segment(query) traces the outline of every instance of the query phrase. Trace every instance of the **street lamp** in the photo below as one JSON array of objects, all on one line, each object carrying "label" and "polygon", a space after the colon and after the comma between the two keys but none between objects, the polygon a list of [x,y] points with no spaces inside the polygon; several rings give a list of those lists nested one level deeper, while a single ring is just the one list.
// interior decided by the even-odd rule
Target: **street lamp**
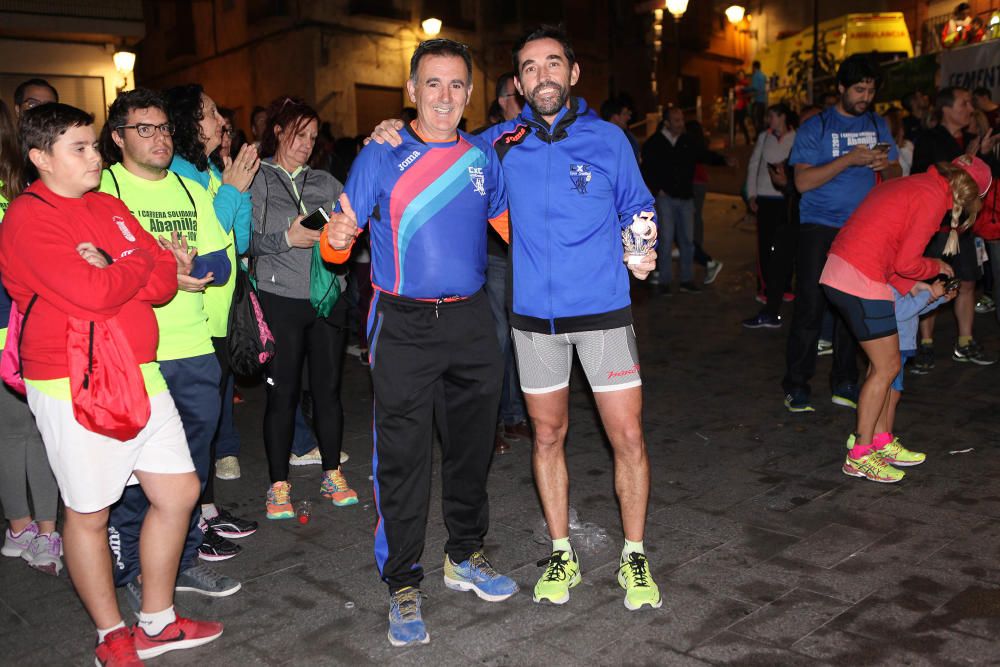
[{"label": "street lamp", "polygon": [[666,0],[665,5],[669,13],[678,21],[680,20],[686,11],[688,6],[688,0]]},{"label": "street lamp", "polygon": [[675,19],[674,23],[675,43],[677,64],[676,68],[677,88],[677,101],[679,107],[682,88],[680,39],[679,32],[679,22],[686,11],[688,6],[688,0],[665,0],[665,6],[667,10]]},{"label": "street lamp", "polygon": [[432,38],[436,36],[440,33],[442,26],[442,20],[435,18],[429,18],[422,21],[421,26],[423,31],[427,36]]},{"label": "street lamp", "polygon": [[136,53],[123,50],[118,50],[113,55],[113,61],[116,69],[123,79],[122,84],[118,89],[119,93],[125,90],[128,85],[128,78],[133,72],[136,59]]},{"label": "street lamp", "polygon": [[742,21],[745,15],[745,8],[739,5],[730,5],[725,11],[725,15],[730,24],[737,25]]}]

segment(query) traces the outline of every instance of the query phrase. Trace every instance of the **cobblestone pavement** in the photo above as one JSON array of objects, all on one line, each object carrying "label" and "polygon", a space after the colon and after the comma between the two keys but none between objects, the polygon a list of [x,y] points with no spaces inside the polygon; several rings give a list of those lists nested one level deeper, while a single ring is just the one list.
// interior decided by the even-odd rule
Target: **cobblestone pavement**
[{"label": "cobblestone pavement", "polygon": [[[370,477],[370,389],[365,368],[349,358],[345,378],[347,476],[361,496],[359,505],[343,509],[320,503],[318,467],[293,468],[294,498],[311,498],[318,506],[309,525],[263,520],[263,495],[267,485],[260,426],[263,392],[249,387],[236,411],[243,440],[242,480],[216,483],[218,499],[238,514],[261,521],[259,533],[242,541],[244,553],[216,568],[243,581],[242,592],[216,601],[181,592],[176,605],[189,615],[225,621],[225,636],[208,647],[157,658],[152,664],[285,665],[433,664],[445,665],[706,664],[769,665],[947,665],[1000,663],[1000,569],[996,568],[1000,539],[1000,435],[996,394],[1000,368],[958,364],[949,359],[955,324],[950,314],[940,318],[937,367],[929,376],[908,376],[898,429],[912,448],[928,452],[928,460],[898,485],[881,485],[846,477],[840,472],[845,438],[853,424],[853,412],[828,403],[828,358],[821,358],[814,386],[815,414],[789,415],[781,406],[784,331],[744,330],[738,322],[753,314],[753,230],[741,223],[735,198],[710,196],[706,248],[726,263],[718,281],[700,294],[653,298],[637,288],[635,314],[645,387],[645,430],[654,474],[646,546],[666,603],[658,611],[627,612],[614,577],[622,536],[614,495],[611,457],[580,373],[574,374],[568,448],[572,503],[582,525],[576,540],[585,578],[564,607],[532,604],[529,594],[547,552],[530,467],[530,443],[517,441],[511,453],[495,460],[490,479],[492,527],[485,546],[495,565],[515,578],[523,590],[508,602],[491,604],[444,588],[441,576],[444,530],[439,511],[440,488],[436,474],[425,556],[425,616],[433,641],[427,646],[393,650],[386,640],[386,593],[376,576],[372,554],[373,507]],[[37,574],[13,559],[1,559],[0,579],[0,663],[12,665],[91,664],[93,630],[67,579]],[[978,315],[978,336],[991,351],[1000,349],[995,316]]]}]

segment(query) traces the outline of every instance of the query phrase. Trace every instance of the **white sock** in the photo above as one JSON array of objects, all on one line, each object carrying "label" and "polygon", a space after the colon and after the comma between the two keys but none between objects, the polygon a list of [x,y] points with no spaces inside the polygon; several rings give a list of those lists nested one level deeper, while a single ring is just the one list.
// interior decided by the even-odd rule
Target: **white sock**
[{"label": "white sock", "polygon": [[125,627],[124,621],[120,621],[119,623],[109,628],[105,629],[97,628],[98,639],[98,643],[103,642],[106,636],[110,633],[114,631]]},{"label": "white sock", "polygon": [[631,553],[637,553],[644,554],[644,547],[642,541],[637,542],[633,542],[626,539],[621,556],[622,561],[626,560]]},{"label": "white sock", "polygon": [[162,632],[165,627],[176,620],[176,616],[173,605],[161,611],[150,613],[140,611],[137,625],[149,636],[155,636]]},{"label": "white sock", "polygon": [[568,537],[565,538],[555,539],[552,540],[552,551],[565,551],[569,553],[572,559],[573,551]]},{"label": "white sock", "polygon": [[214,503],[210,503],[201,505],[201,510],[202,518],[206,520],[213,519],[219,515],[219,511]]}]

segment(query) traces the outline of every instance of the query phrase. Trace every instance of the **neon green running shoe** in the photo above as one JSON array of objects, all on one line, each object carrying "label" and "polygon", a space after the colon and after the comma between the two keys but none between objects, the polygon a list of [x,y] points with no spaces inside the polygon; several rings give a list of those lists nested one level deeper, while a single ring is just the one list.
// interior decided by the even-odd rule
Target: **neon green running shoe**
[{"label": "neon green running shoe", "polygon": [[537,604],[546,599],[555,604],[560,605],[566,603],[569,599],[569,589],[579,584],[581,580],[579,560],[575,553],[571,553],[563,550],[557,550],[552,553],[550,557],[538,561],[537,565],[546,567],[534,588],[533,599]]},{"label": "neon green running shoe", "polygon": [[841,470],[847,475],[855,477],[863,477],[871,481],[882,483],[895,483],[901,481],[906,474],[891,465],[876,450],[857,459],[852,458],[849,453]]},{"label": "neon green running shoe", "polygon": [[661,607],[662,601],[658,587],[653,580],[649,571],[649,565],[645,554],[632,552],[627,558],[622,560],[617,575],[618,583],[626,592],[624,600],[625,607],[631,611],[640,610],[645,604],[655,609]]},{"label": "neon green running shoe", "polygon": [[906,467],[919,465],[927,459],[924,453],[916,452],[906,449],[901,443],[898,437],[894,437],[893,440],[877,450],[883,459],[888,463],[894,466],[901,467]]},{"label": "neon green running shoe", "polygon": [[[919,465],[927,459],[925,453],[915,452],[907,449],[902,445],[898,436],[894,436],[892,441],[882,447],[875,450],[888,464],[898,467],[907,467]],[[848,450],[852,449],[856,440],[856,434],[852,433],[847,440],[846,445]]]}]

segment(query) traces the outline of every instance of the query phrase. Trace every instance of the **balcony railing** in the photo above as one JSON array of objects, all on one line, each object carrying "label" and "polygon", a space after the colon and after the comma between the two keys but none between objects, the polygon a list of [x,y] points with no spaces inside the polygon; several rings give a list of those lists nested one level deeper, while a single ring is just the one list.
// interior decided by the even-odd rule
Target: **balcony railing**
[{"label": "balcony railing", "polygon": [[982,37],[969,31],[954,43],[947,46],[942,43],[942,33],[945,26],[953,16],[950,14],[931,17],[924,21],[921,29],[922,53],[938,52],[946,49],[986,40],[1000,38],[1000,12],[996,10],[988,10],[972,16],[973,20],[978,18],[982,23]]}]

